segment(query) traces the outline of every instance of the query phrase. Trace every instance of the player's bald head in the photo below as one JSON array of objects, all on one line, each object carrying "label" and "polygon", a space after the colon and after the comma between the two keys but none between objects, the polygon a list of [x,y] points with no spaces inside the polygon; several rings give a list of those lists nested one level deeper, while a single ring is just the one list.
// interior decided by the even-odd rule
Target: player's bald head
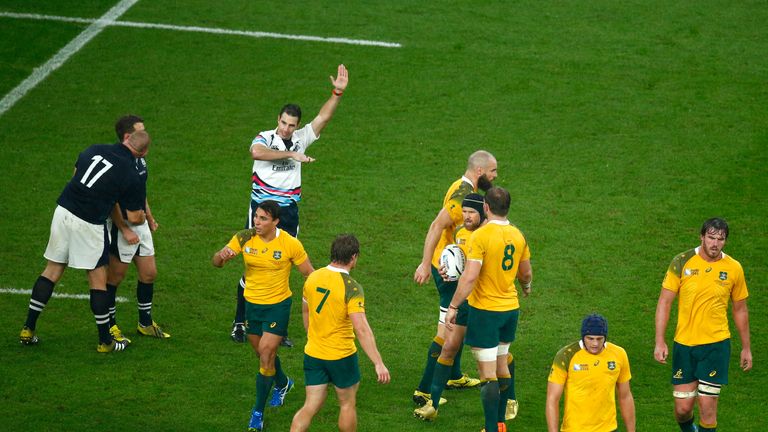
[{"label": "player's bald head", "polygon": [[477,168],[484,168],[488,167],[491,163],[496,161],[495,157],[490,153],[484,150],[478,150],[470,155],[468,159],[468,163],[467,170],[473,170]]},{"label": "player's bald head", "polygon": [[128,140],[128,145],[140,155],[146,154],[151,140],[149,135],[146,131],[140,130],[141,131],[136,131],[131,134]]}]

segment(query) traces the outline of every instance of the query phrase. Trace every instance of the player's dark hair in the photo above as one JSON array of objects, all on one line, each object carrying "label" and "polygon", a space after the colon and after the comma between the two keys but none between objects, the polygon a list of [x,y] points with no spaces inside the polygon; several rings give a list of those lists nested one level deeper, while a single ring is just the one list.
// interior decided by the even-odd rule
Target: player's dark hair
[{"label": "player's dark hair", "polygon": [[276,201],[268,200],[262,202],[258,204],[257,209],[261,209],[268,214],[269,214],[272,219],[279,219],[280,211],[280,206]]},{"label": "player's dark hair", "polygon": [[706,220],[702,226],[700,234],[703,236],[710,231],[719,232],[721,231],[726,239],[728,238],[729,230],[728,224],[724,219],[715,217],[710,219]]},{"label": "player's dark hair", "polygon": [[341,264],[348,264],[353,260],[354,255],[359,254],[360,246],[358,239],[352,234],[339,234],[334,240],[331,247],[331,251],[330,255],[331,261]]},{"label": "player's dark hair", "polygon": [[281,110],[280,109],[279,118],[284,113],[288,114],[290,116],[297,117],[298,121],[301,121],[301,110],[299,106],[294,104],[285,104],[287,105],[283,106]]},{"label": "player's dark hair", "polygon": [[487,192],[484,199],[488,205],[491,212],[495,215],[503,217],[507,215],[510,207],[511,199],[509,192],[505,189],[500,187],[492,187]]},{"label": "player's dark hair", "polygon": [[132,114],[128,114],[119,118],[115,124],[115,131],[119,142],[123,142],[124,135],[127,133],[132,133],[135,131],[134,126],[137,123],[143,123],[144,121],[141,117]]}]

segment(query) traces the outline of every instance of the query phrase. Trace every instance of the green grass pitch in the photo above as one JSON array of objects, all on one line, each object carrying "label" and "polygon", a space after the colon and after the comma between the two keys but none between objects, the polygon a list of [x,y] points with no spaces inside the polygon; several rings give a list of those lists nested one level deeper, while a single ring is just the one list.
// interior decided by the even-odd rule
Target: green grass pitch
[{"label": "green grass pitch", "polygon": [[[249,347],[232,343],[228,336],[240,264],[214,269],[209,258],[243,225],[249,199],[250,165],[248,146],[256,132],[273,127],[280,105],[299,102],[309,122],[330,93],[329,76],[341,62],[350,68],[350,85],[335,116],[309,154],[318,160],[304,169],[300,236],[316,267],[327,264],[329,244],[336,233],[355,232],[362,241],[362,257],[353,275],[366,289],[369,319],[393,381],[385,387],[375,383],[372,365],[363,355],[358,408],[360,431],[480,430],[483,423],[478,391],[445,392],[449,402],[433,425],[412,418],[411,393],[418,382],[437,320],[437,296],[432,284],[421,288],[412,281],[426,231],[449,184],[463,172],[468,154],[481,147],[495,154],[500,165],[497,183],[513,192],[510,219],[524,231],[531,245],[535,293],[522,301],[518,340],[511,346],[518,362],[517,393],[521,408],[511,430],[545,430],[544,399],[549,366],[558,348],[577,339],[581,317],[596,310],[609,318],[610,339],[628,350],[639,430],[675,430],[668,368],[653,361],[653,318],[661,280],[671,257],[698,243],[698,228],[707,217],[724,216],[732,226],[727,252],[743,263],[749,287],[754,370],[743,374],[737,367],[740,340],[734,334],[730,381],[721,398],[718,417],[721,431],[762,431],[762,401],[767,383],[766,308],[768,203],[768,85],[768,5],[763,1],[428,2],[273,2],[187,0],[183,2],[140,0],[118,19],[123,21],[393,42],[400,48],[179,31],[154,28],[109,26],[0,116],[0,288],[29,289],[44,266],[43,253],[55,200],[71,173],[77,153],[91,143],[114,141],[113,121],[127,111],[143,115],[151,136],[149,199],[160,227],[155,236],[158,264],[154,316],[174,337],[166,342],[137,338],[125,354],[97,355],[94,320],[86,300],[52,299],[38,323],[39,347],[20,347],[18,340],[29,296],[0,294],[0,429],[8,431],[80,430],[173,431],[245,430],[254,395],[257,360]],[[8,17],[7,12],[96,19],[118,1],[0,0],[0,96],[7,94],[89,25],[85,23]],[[287,372],[302,385],[301,277],[293,272],[294,310],[290,331],[298,347],[280,352]],[[281,409],[267,409],[269,430],[286,431],[305,394],[300,384]],[[135,335],[135,273],[132,269],[118,294],[131,300],[119,306],[118,321],[129,335]],[[56,292],[87,294],[84,272],[68,270]],[[332,396],[311,430],[335,430],[337,408]],[[464,355],[465,370],[477,375],[471,355]]]}]

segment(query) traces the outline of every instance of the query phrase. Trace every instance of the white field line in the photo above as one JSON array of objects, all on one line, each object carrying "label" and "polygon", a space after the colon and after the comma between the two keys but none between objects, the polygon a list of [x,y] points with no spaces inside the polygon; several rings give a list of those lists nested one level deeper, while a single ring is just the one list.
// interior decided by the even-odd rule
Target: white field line
[{"label": "white field line", "polygon": [[[91,297],[87,294],[76,294],[58,293],[54,292],[52,296],[58,298],[87,300]],[[31,289],[0,288],[0,294],[10,294],[27,295],[27,296],[31,295],[32,291]],[[128,299],[126,297],[118,296],[116,298],[116,302],[123,303],[128,302]]]},{"label": "white field line", "polygon": [[120,16],[139,0],[121,0],[118,4],[113,7],[97,20],[93,20],[91,24],[81,33],[60,50],[50,59],[43,65],[33,70],[32,74],[13,89],[0,100],[0,117],[29,91],[45,79],[49,75],[67,61],[71,56],[77,52],[108,25]]},{"label": "white field line", "polygon": [[[125,21],[111,21],[104,24],[111,26],[158,29],[192,32],[242,36],[257,38],[271,38],[343,44],[383,47],[390,48],[399,48],[403,46],[399,43],[335,37],[324,37],[305,35],[284,34],[280,33],[225,29],[194,26],[185,26]],[[73,17],[5,12],[0,12],[0,17],[27,19],[85,23],[94,23],[99,20]]]}]

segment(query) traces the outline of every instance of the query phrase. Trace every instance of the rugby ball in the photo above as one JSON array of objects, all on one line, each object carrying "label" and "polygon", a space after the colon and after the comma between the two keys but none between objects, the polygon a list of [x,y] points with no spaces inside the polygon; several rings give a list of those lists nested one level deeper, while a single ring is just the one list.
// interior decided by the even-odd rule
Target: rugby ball
[{"label": "rugby ball", "polygon": [[439,262],[442,267],[444,267],[446,272],[448,281],[457,281],[464,270],[465,264],[465,255],[461,248],[455,244],[449,244],[442,251]]}]

